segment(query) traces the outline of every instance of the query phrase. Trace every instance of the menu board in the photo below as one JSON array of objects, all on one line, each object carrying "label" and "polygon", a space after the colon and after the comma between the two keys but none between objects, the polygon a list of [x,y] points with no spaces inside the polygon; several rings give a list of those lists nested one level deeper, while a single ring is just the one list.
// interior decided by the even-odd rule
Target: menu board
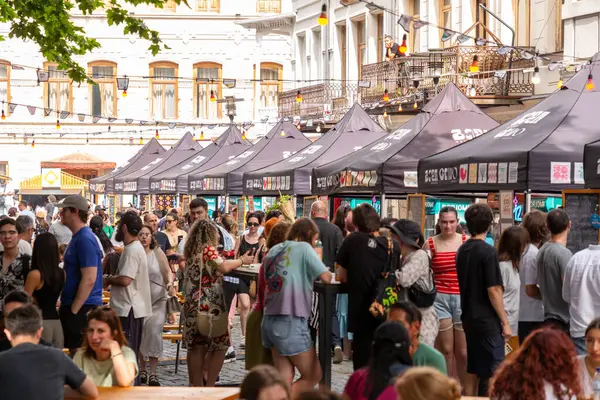
[{"label": "menu board", "polygon": [[302,212],[303,217],[307,217],[310,218],[311,214],[311,207],[314,202],[318,200],[318,196],[306,196],[308,197],[304,197],[303,202],[303,214]]},{"label": "menu board", "polygon": [[189,212],[190,198],[190,196],[188,195],[182,195],[181,198],[181,208],[184,215]]},{"label": "menu board", "polygon": [[108,200],[108,214],[111,219],[114,223],[116,220],[116,205],[115,196],[113,195],[109,195],[107,196]]},{"label": "menu board", "polygon": [[591,217],[599,212],[600,198],[600,190],[563,190],[563,206],[568,215],[571,222],[571,227],[567,239],[567,247],[574,253],[587,248],[590,244],[597,245],[599,242],[599,230],[594,228],[591,223]]},{"label": "menu board", "polygon": [[425,222],[426,206],[426,196],[421,194],[408,194],[408,209],[407,211],[408,219],[412,220],[420,224],[422,232],[424,227]]},{"label": "menu board", "polygon": [[246,197],[240,197],[237,201],[238,231],[242,233],[245,229],[246,207]]}]

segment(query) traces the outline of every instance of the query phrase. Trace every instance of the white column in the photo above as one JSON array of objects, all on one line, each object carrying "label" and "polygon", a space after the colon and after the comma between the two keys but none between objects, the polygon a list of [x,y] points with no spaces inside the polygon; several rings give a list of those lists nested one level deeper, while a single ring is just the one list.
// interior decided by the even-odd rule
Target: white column
[{"label": "white column", "polygon": [[259,117],[258,110],[260,106],[260,82],[257,81],[260,79],[260,66],[262,55],[262,44],[263,34],[257,30],[256,35],[256,41],[254,55],[255,70],[255,74],[254,79],[256,79],[254,86],[254,92],[253,107],[254,105],[253,114],[253,119],[255,120]]}]

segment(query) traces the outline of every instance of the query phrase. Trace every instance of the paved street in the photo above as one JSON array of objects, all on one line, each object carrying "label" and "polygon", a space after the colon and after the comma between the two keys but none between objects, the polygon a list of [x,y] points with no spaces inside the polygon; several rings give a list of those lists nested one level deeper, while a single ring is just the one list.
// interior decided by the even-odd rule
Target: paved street
[{"label": "paved street", "polygon": [[[180,365],[177,374],[174,373],[176,353],[176,345],[168,341],[164,341],[164,352],[158,367],[158,375],[162,386],[186,386],[188,383],[187,366],[185,362],[186,353],[185,349],[181,349],[181,359],[183,360]],[[236,315],[233,332],[234,343],[239,344],[236,346],[237,360],[225,364],[220,375],[220,383],[225,385],[234,384],[240,385],[246,373],[243,352],[239,350],[239,346],[241,334],[239,324],[239,319]],[[332,389],[337,392],[341,393],[352,370],[352,365],[351,361],[345,361],[341,364],[333,365],[332,382]]]}]

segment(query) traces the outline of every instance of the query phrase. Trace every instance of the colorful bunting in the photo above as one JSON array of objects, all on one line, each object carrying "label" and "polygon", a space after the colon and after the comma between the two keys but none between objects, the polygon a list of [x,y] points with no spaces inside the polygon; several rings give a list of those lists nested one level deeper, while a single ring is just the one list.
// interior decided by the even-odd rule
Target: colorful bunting
[{"label": "colorful bunting", "polygon": [[13,103],[8,103],[8,107],[9,113],[11,113],[12,114],[15,110],[17,106],[17,104]]},{"label": "colorful bunting", "polygon": [[454,32],[450,30],[446,29],[443,32],[441,39],[442,42],[446,42],[451,39],[454,35]]}]

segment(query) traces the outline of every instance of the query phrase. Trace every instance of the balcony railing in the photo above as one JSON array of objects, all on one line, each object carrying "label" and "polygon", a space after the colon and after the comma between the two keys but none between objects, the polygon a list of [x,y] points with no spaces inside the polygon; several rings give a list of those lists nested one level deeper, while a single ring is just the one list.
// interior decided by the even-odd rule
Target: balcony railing
[{"label": "balcony railing", "polygon": [[359,100],[358,95],[358,85],[354,84],[336,83],[332,82],[330,83],[323,83],[301,88],[302,103],[298,103],[296,100],[298,89],[284,92],[279,95],[279,117],[299,117],[302,119],[313,119],[327,121],[338,121],[352,105]]},{"label": "balcony railing", "polygon": [[[435,51],[398,58],[391,61],[365,65],[361,66],[361,81],[370,83],[369,87],[358,87],[358,83],[324,83],[300,88],[303,100],[299,105],[296,101],[298,89],[282,92],[279,97],[279,117],[299,117],[303,119],[324,119],[328,121],[337,121],[354,102],[358,101],[363,107],[372,108],[383,104],[383,95],[387,88],[390,103],[395,104],[401,101],[429,100],[435,96],[437,79],[437,93],[449,82],[455,83],[467,96],[476,99],[483,96],[500,98],[528,96],[534,94],[534,86],[531,80],[535,61],[523,59],[517,51],[498,54],[496,46],[459,46],[440,51]],[[479,62],[479,73],[470,73],[470,66],[476,54]],[[534,49],[528,49],[533,55]]]}]

